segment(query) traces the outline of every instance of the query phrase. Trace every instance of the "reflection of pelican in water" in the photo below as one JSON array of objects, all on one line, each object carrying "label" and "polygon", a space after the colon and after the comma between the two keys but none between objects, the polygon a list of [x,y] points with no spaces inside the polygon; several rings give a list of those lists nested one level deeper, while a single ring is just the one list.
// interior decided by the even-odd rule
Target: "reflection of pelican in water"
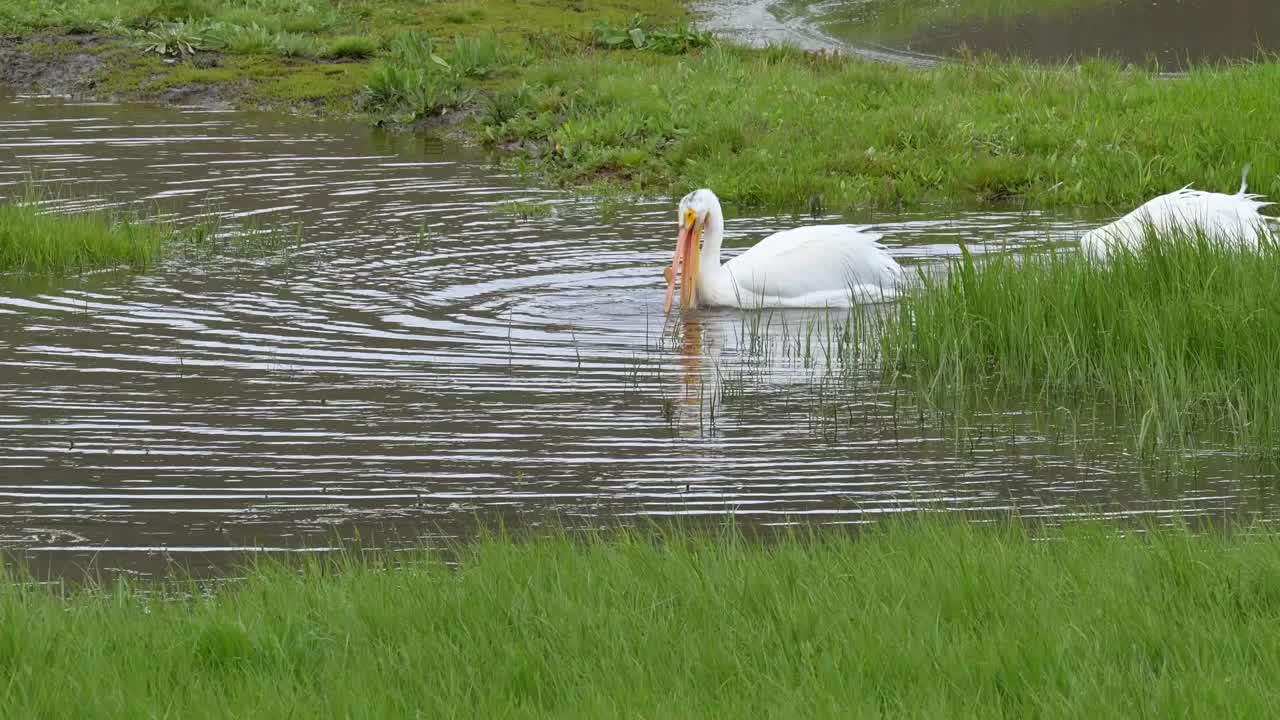
[{"label": "reflection of pelican in water", "polygon": [[699,395],[704,383],[703,373],[704,361],[703,325],[700,319],[690,317],[683,319],[681,331],[680,364],[682,368],[683,383],[685,390],[686,404],[691,395],[695,396]]},{"label": "reflection of pelican in water", "polygon": [[815,391],[820,395],[835,386],[860,397],[868,404],[876,404],[883,377],[877,334],[887,308],[882,305],[861,305],[851,308],[809,309],[786,309],[738,312],[687,313],[671,320],[664,331],[675,367],[664,392],[668,421],[696,434],[711,435],[727,416],[747,416],[767,398],[797,398],[803,404]]},{"label": "reflection of pelican in water", "polygon": [[[683,317],[678,326],[678,351],[677,358],[680,368],[680,402],[681,413],[686,419],[698,422],[713,405],[715,388],[714,379],[716,374],[713,369],[715,359],[707,356],[708,345],[704,336],[706,329],[700,318]],[[710,347],[715,348],[714,342]]]},{"label": "reflection of pelican in water", "polygon": [[893,296],[904,276],[901,268],[878,242],[879,236],[849,225],[827,225],[803,227],[777,232],[722,265],[719,258],[724,232],[724,218],[719,201],[712,191],[704,189],[688,194],[679,205],[680,230],[672,266],[666,270],[667,292],[664,310],[670,312],[678,279],[681,286],[681,305],[687,309],[701,305],[750,309],[769,308],[846,307],[857,301],[875,301]]}]

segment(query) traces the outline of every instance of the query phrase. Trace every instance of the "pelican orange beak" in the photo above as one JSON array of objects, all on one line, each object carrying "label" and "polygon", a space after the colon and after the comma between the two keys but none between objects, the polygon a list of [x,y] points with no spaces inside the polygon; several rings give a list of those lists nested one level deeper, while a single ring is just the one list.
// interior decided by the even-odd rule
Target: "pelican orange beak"
[{"label": "pelican orange beak", "polygon": [[665,269],[664,273],[667,284],[667,291],[664,307],[664,313],[669,313],[673,303],[677,280],[681,290],[681,303],[684,308],[696,308],[696,287],[699,265],[701,230],[698,226],[696,212],[691,209],[686,212],[684,220],[681,225],[671,266]]}]

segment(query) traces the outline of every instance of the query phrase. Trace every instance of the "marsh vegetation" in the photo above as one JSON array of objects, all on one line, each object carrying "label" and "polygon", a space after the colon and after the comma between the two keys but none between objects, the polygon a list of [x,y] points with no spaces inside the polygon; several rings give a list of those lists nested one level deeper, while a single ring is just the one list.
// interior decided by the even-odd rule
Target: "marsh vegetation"
[{"label": "marsh vegetation", "polygon": [[41,209],[40,204],[48,199],[48,193],[30,184],[21,197],[0,201],[0,272],[45,273],[66,273],[120,266],[142,269],[156,262],[181,233],[175,225],[164,220],[148,219],[136,213],[106,210],[71,214],[58,214]]},{"label": "marsh vegetation", "polygon": [[1204,237],[1154,236],[1141,250],[1119,254],[1106,263],[1092,262],[1073,251],[1033,255],[1002,254],[980,260],[966,254],[943,278],[926,278],[919,290],[906,294],[885,330],[883,342],[887,372],[908,374],[934,394],[980,384],[1059,406],[1098,396],[1122,406],[1133,424],[1139,449],[1154,446],[1181,448],[1214,431],[1227,432],[1241,447],[1273,455],[1280,446],[1275,408],[1280,407],[1280,388],[1269,369],[1280,340],[1280,308],[1270,290],[1279,280],[1276,247],[1265,243],[1260,250],[1227,247]]},{"label": "marsh vegetation", "polygon": [[[211,211],[182,223],[156,206],[113,207],[99,200],[87,199],[90,209],[67,212],[64,206],[71,199],[52,186],[28,181],[18,195],[0,201],[0,273],[16,274],[65,275],[117,268],[138,271],[147,269],[167,259],[205,261],[221,257],[262,258],[286,253],[301,242],[300,227],[277,223],[268,216],[230,224]],[[91,206],[100,203],[105,206],[96,209]]]}]

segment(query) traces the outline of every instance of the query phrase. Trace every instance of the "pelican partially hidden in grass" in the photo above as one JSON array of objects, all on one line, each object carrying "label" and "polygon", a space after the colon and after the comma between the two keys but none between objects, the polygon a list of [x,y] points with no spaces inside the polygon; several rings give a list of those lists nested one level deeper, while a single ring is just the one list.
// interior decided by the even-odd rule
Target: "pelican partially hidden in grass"
[{"label": "pelican partially hidden in grass", "polygon": [[703,188],[684,197],[679,204],[679,232],[672,265],[665,271],[667,287],[664,311],[670,313],[678,281],[683,309],[705,306],[750,309],[765,308],[840,307],[859,302],[875,302],[893,297],[903,279],[903,270],[879,243],[879,236],[851,225],[825,225],[802,227],[775,233],[722,265],[719,257],[724,234],[724,218],[718,198],[712,191]]},{"label": "pelican partially hidden in grass", "polygon": [[1239,191],[1232,195],[1195,190],[1189,187],[1154,198],[1117,221],[1085,233],[1081,239],[1082,250],[1087,257],[1102,259],[1121,247],[1130,252],[1139,249],[1151,234],[1179,237],[1203,237],[1208,240],[1255,247],[1262,242],[1274,242],[1275,238],[1267,217],[1259,213],[1262,208],[1274,204],[1260,200],[1261,196],[1248,193],[1248,170],[1246,166]]}]

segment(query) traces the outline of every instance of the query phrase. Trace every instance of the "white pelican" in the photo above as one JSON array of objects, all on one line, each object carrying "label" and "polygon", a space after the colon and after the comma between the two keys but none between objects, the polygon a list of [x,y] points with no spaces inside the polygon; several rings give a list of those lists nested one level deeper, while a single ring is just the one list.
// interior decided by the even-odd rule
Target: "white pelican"
[{"label": "white pelican", "polygon": [[1086,256],[1103,260],[1116,245],[1133,251],[1140,247],[1152,231],[1160,233],[1202,233],[1209,239],[1254,246],[1264,239],[1274,242],[1275,237],[1268,225],[1268,218],[1260,213],[1259,209],[1274,204],[1258,200],[1262,196],[1248,193],[1246,168],[1239,192],[1233,195],[1194,190],[1187,186],[1180,190],[1154,198],[1122,218],[1107,225],[1087,232],[1081,237],[1081,247]]},{"label": "white pelican", "polygon": [[701,305],[753,309],[762,308],[847,306],[857,301],[875,301],[892,297],[903,277],[902,269],[878,242],[879,236],[850,225],[824,225],[803,227],[777,232],[722,265],[719,258],[724,232],[724,218],[718,198],[710,189],[700,189],[684,197],[679,204],[679,232],[672,265],[666,269],[667,293],[663,311],[670,312],[678,279],[681,286],[681,305],[687,309]]}]

